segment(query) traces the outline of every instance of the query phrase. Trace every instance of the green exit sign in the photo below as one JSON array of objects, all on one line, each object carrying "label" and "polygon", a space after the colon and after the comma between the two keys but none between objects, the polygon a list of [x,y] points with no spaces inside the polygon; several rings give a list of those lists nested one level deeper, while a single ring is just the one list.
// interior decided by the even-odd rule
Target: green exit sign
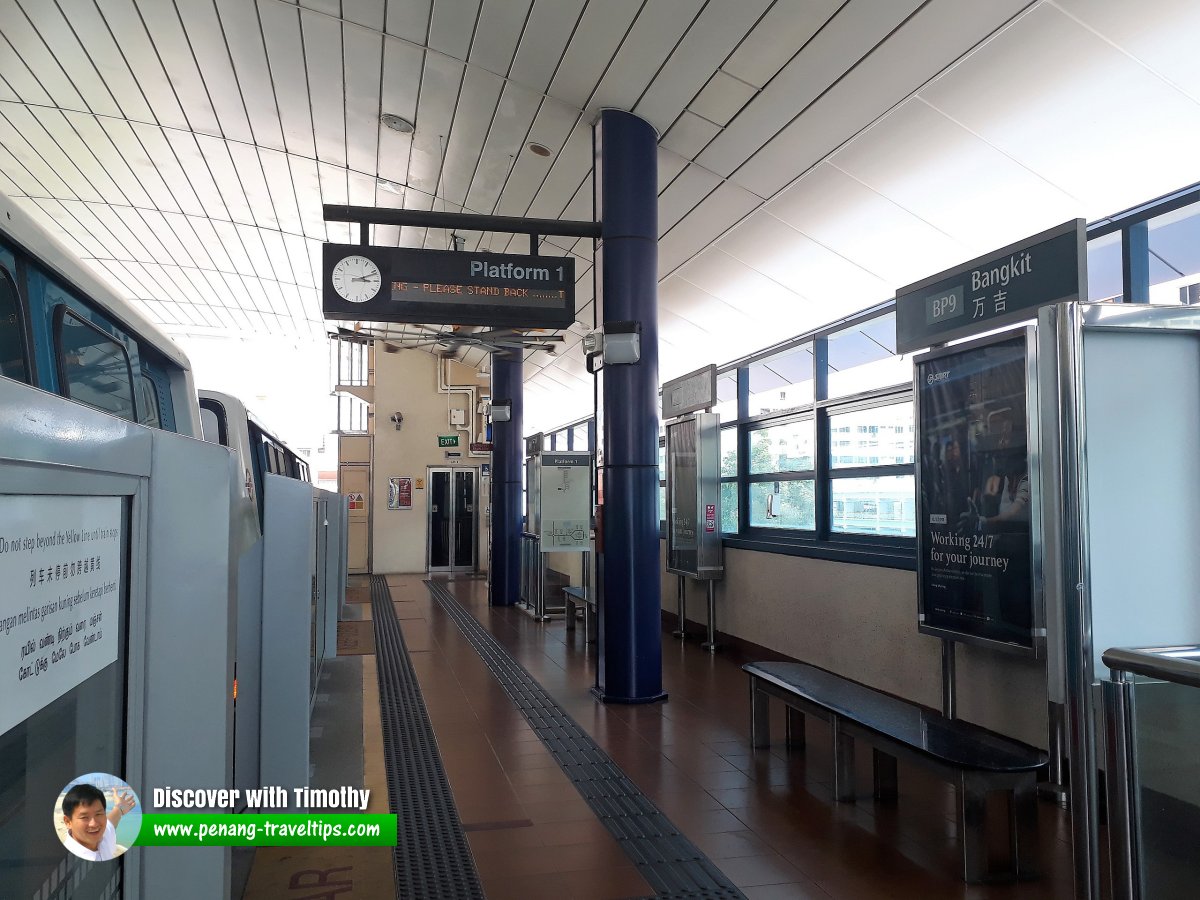
[{"label": "green exit sign", "polygon": [[459,447],[459,435],[438,435],[438,445],[440,448],[453,447]]}]

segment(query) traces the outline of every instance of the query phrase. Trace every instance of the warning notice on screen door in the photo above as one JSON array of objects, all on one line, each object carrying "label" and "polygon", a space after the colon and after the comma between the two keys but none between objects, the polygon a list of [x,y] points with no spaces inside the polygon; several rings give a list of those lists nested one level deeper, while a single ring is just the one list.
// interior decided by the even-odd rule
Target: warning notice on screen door
[{"label": "warning notice on screen door", "polygon": [[122,536],[122,499],[114,497],[0,495],[0,583],[6,587],[0,597],[0,695],[6,699],[0,707],[0,735],[117,660],[121,588]]}]

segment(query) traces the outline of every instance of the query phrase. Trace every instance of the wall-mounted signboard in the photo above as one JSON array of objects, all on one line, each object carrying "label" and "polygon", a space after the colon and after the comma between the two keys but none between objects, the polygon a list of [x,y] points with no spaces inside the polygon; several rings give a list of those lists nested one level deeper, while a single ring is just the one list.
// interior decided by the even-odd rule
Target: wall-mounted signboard
[{"label": "wall-mounted signboard", "polygon": [[663,383],[661,394],[662,419],[665,421],[688,413],[711,408],[716,404],[717,367],[713,364]]},{"label": "wall-mounted signboard", "polygon": [[1051,303],[1079,299],[1086,291],[1086,239],[1084,219],[1077,219],[898,290],[896,296],[897,353],[906,353],[1035,317],[1037,308]]},{"label": "wall-mounted signboard", "polygon": [[574,322],[575,267],[573,257],[514,255],[335,244],[323,245],[323,311],[326,319],[366,321],[499,326],[534,328],[565,328]]},{"label": "wall-mounted signboard", "polygon": [[438,444],[439,448],[455,447],[459,446],[459,435],[438,435]]},{"label": "wall-mounted signboard", "polygon": [[1039,473],[1031,468],[1031,448],[1036,446],[1036,419],[1030,416],[1030,331],[1024,330],[926,354],[915,361],[918,432],[918,529],[919,631],[1028,653],[1037,650],[1040,614],[1035,580],[1039,575],[1037,530]]},{"label": "wall-mounted signboard", "polygon": [[717,579],[723,576],[723,557],[722,540],[719,528],[720,490],[719,455],[720,433],[719,415],[711,413],[698,413],[681,418],[666,425],[667,475],[667,524],[667,571],[700,579]]},{"label": "wall-mounted signboard", "polygon": [[412,509],[412,495],[413,485],[411,477],[389,477],[388,510]]}]

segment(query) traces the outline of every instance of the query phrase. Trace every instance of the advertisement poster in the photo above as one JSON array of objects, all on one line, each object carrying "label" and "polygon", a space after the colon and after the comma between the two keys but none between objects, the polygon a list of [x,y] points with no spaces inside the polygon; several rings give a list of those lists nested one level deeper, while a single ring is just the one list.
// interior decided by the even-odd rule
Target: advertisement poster
[{"label": "advertisement poster", "polygon": [[667,507],[668,569],[698,573],[699,563],[698,523],[699,511],[697,505],[699,495],[696,447],[697,441],[697,426],[693,419],[669,425],[668,460],[669,471]]},{"label": "advertisement poster", "polygon": [[1033,647],[1031,497],[1027,424],[1026,347],[1025,335],[918,362],[920,486],[918,529],[923,626],[1027,648]]},{"label": "advertisement poster", "polygon": [[5,587],[0,599],[0,696],[0,735],[118,659],[123,555],[122,500],[116,497],[7,495],[0,498],[0,583]]},{"label": "advertisement poster", "polygon": [[411,477],[389,477],[388,510],[412,509],[412,495],[413,485]]}]

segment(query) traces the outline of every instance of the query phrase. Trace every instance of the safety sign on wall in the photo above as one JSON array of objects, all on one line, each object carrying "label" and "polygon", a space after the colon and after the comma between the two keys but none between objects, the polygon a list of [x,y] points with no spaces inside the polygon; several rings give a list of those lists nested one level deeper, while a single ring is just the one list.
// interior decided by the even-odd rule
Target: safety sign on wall
[{"label": "safety sign on wall", "polygon": [[412,509],[412,477],[390,477],[389,481],[388,510]]},{"label": "safety sign on wall", "polygon": [[348,508],[352,511],[365,509],[365,499],[363,493],[359,492],[351,492],[346,495],[348,500]]},{"label": "safety sign on wall", "polygon": [[0,603],[0,714],[1,735],[118,659],[123,549],[122,498],[110,497],[0,495]]}]

